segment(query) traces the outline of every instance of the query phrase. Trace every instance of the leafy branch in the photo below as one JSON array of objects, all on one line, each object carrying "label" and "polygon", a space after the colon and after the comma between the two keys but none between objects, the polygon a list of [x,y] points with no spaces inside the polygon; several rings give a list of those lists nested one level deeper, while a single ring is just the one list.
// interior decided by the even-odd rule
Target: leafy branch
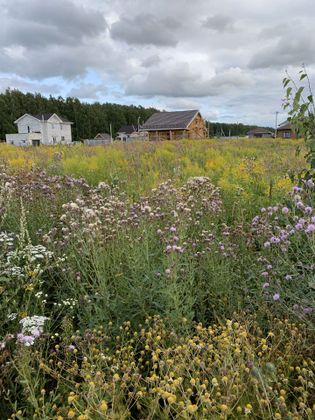
[{"label": "leafy branch", "polygon": [[[285,90],[285,96],[283,106],[284,110],[288,109],[288,121],[290,121],[292,128],[298,137],[304,138],[305,143],[307,148],[307,152],[305,156],[306,160],[309,164],[311,169],[315,169],[315,112],[314,97],[309,76],[304,65],[303,66],[299,73],[299,81],[297,84],[292,77],[286,72],[286,76],[283,80],[283,86]],[[302,85],[303,80],[307,85]]]}]

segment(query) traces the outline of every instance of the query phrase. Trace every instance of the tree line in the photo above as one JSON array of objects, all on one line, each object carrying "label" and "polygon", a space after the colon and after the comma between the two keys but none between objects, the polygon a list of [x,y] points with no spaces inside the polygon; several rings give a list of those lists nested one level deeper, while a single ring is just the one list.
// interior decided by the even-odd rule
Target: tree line
[{"label": "tree line", "polygon": [[[210,138],[215,137],[230,137],[228,136],[234,137],[238,136],[239,137],[246,136],[249,131],[257,127],[257,125],[248,125],[240,123],[230,123],[210,122],[206,122]],[[274,129],[270,127],[262,127],[268,129],[274,132]]]},{"label": "tree line", "polygon": [[5,140],[5,133],[15,133],[17,129],[14,121],[25,113],[33,114],[48,113],[55,113],[66,118],[74,123],[72,127],[72,136],[74,141],[79,141],[86,138],[94,138],[97,133],[104,132],[110,133],[110,124],[114,136],[123,125],[138,125],[138,120],[141,125],[154,113],[158,111],[153,108],[145,108],[141,106],[112,104],[113,103],[102,103],[96,102],[91,104],[83,102],[76,98],[70,97],[65,99],[60,96],[56,98],[52,96],[47,98],[38,93],[23,93],[18,90],[7,89],[4,93],[0,94],[0,139]]},{"label": "tree line", "polygon": [[[7,89],[5,92],[0,94],[0,141],[5,139],[5,133],[15,133],[17,129],[14,121],[25,113],[33,114],[48,113],[55,113],[73,122],[72,131],[73,141],[79,141],[86,138],[93,138],[98,132],[110,132],[110,124],[114,137],[121,126],[142,124],[154,113],[158,111],[154,108],[145,108],[141,106],[113,104],[96,102],[91,104],[90,103],[82,102],[78,98],[69,97],[65,99],[60,96],[56,98],[52,96],[45,97],[39,93],[23,93],[18,90]],[[207,122],[210,137],[220,136],[243,136],[251,129],[257,127],[252,125]]]}]

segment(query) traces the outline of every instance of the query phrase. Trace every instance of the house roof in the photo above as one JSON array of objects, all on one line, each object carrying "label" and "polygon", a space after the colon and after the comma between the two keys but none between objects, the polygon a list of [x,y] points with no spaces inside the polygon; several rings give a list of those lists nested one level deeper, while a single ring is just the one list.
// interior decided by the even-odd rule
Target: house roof
[{"label": "house roof", "polygon": [[48,121],[54,114],[58,119],[59,117],[60,121],[71,124],[73,123],[69,121],[65,118],[60,116],[55,113],[49,113],[33,114],[25,113],[15,121],[13,122],[16,123],[17,123],[26,116],[30,116],[40,121]]},{"label": "house roof", "polygon": [[64,122],[69,122],[69,120],[64,117],[62,117],[59,115],[55,113],[43,113],[39,114],[28,114],[39,120],[42,120],[47,121],[54,115],[55,115],[59,118]]},{"label": "house roof", "polygon": [[293,129],[291,127],[291,123],[288,121],[286,121],[284,122],[279,125],[277,130],[289,130]]},{"label": "house roof", "polygon": [[256,127],[258,128],[250,129],[252,130],[248,131],[247,135],[256,134],[264,134],[269,133],[273,134],[273,131],[265,128]]},{"label": "house roof", "polygon": [[199,111],[197,110],[189,110],[185,111],[163,112],[158,112],[152,115],[144,124],[141,128],[148,131],[153,130],[179,129],[186,129]]},{"label": "house roof", "polygon": [[93,138],[96,139],[111,139],[111,135],[108,133],[99,133]]},{"label": "house roof", "polygon": [[136,131],[137,131],[137,128],[133,125],[127,125],[120,127],[120,129],[116,132],[118,133],[131,134]]}]

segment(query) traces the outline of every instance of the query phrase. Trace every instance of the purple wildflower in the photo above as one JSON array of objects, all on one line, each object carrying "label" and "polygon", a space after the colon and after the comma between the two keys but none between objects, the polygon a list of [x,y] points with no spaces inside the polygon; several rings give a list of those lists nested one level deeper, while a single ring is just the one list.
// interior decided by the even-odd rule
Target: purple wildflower
[{"label": "purple wildflower", "polygon": [[308,206],[304,208],[304,212],[308,214],[311,214],[313,210],[312,207]]},{"label": "purple wildflower", "polygon": [[293,188],[294,192],[298,192],[302,190],[303,189],[297,186],[294,186]]},{"label": "purple wildflower", "polygon": [[313,310],[311,307],[304,307],[303,310],[304,313],[307,314],[311,313]]},{"label": "purple wildflower", "polygon": [[34,336],[28,335],[24,335],[23,333],[19,333],[18,335],[17,333],[17,340],[22,344],[23,344],[28,347],[34,344]]},{"label": "purple wildflower", "polygon": [[300,222],[296,224],[295,227],[296,230],[300,230],[304,227],[303,226]]},{"label": "purple wildflower", "polygon": [[309,224],[305,230],[305,233],[311,233],[315,231],[315,224]]},{"label": "purple wildflower", "polygon": [[277,237],[272,237],[270,240],[270,242],[275,244],[280,242],[280,239]]},{"label": "purple wildflower", "polygon": [[276,301],[278,301],[280,298],[280,294],[279,293],[275,293],[273,296],[273,300]]}]

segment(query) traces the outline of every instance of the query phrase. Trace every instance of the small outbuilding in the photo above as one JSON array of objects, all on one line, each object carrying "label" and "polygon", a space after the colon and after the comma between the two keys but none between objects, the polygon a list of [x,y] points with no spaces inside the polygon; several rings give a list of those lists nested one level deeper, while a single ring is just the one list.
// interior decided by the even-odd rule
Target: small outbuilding
[{"label": "small outbuilding", "polygon": [[268,129],[258,127],[251,130],[247,133],[247,136],[250,138],[273,138],[274,136],[274,132]]},{"label": "small outbuilding", "polygon": [[293,130],[290,122],[289,121],[285,121],[278,126],[277,131],[277,137],[281,138],[294,139],[296,138],[296,134]]},{"label": "small outbuilding", "polygon": [[120,127],[120,128],[117,132],[117,139],[124,142],[128,142],[132,137],[136,135],[138,131],[137,128],[133,125],[127,125]]},{"label": "small outbuilding", "polygon": [[95,139],[86,139],[84,140],[84,144],[89,145],[98,145],[111,144],[112,142],[112,138],[110,134],[106,133],[99,133],[93,138]]},{"label": "small outbuilding", "polygon": [[147,131],[149,136],[149,140],[171,140],[188,138],[191,139],[203,139],[207,137],[207,131],[205,122],[198,110],[189,110],[185,111],[163,112],[158,112],[152,115],[142,126],[140,130],[143,131]]}]

